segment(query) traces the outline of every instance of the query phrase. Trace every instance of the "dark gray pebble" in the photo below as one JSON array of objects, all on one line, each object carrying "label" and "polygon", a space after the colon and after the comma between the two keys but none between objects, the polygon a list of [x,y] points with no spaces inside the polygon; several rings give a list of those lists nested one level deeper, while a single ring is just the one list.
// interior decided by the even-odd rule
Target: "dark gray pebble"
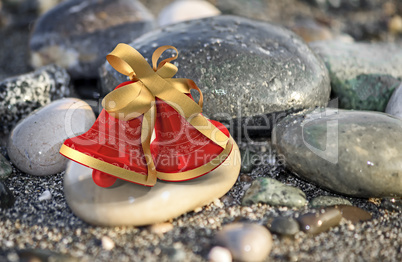
[{"label": "dark gray pebble", "polygon": [[10,176],[12,172],[12,168],[8,160],[1,154],[0,155],[0,181],[5,179]]},{"label": "dark gray pebble", "polygon": [[293,235],[300,231],[300,228],[298,223],[294,218],[288,217],[277,217],[271,222],[270,231],[281,235]]},{"label": "dark gray pebble", "polygon": [[10,208],[14,205],[15,199],[13,194],[0,180],[0,208],[4,209],[9,208]]}]

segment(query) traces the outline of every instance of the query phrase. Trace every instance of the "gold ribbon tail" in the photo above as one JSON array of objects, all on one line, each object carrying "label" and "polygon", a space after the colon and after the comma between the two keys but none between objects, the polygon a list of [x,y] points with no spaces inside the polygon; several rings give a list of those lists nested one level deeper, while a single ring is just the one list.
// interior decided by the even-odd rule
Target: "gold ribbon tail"
[{"label": "gold ribbon tail", "polygon": [[142,147],[144,154],[147,166],[148,172],[146,183],[146,185],[151,186],[155,185],[157,178],[157,173],[156,169],[150,149],[150,144],[153,131],[155,124],[156,110],[156,106],[152,105],[151,107],[144,115],[141,128],[141,139]]}]

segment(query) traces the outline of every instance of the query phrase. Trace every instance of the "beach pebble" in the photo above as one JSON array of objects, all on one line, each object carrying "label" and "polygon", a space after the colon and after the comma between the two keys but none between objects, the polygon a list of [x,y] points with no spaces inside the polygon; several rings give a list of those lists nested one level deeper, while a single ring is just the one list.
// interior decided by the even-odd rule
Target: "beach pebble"
[{"label": "beach pebble", "polygon": [[229,250],[226,248],[218,246],[214,246],[210,251],[208,255],[208,258],[210,262],[232,262],[232,256]]},{"label": "beach pebble", "polygon": [[15,127],[10,135],[7,146],[7,151],[12,163],[19,169],[24,172],[33,175],[42,176],[55,174],[64,170],[68,159],[58,153],[62,144],[67,138],[81,134],[85,132],[92,126],[95,121],[95,116],[90,106],[84,101],[74,98],[67,98],[52,102],[52,103],[34,112],[22,121]]},{"label": "beach pebble", "polygon": [[298,35],[306,42],[310,42],[326,40],[334,38],[334,37],[329,29],[323,25],[322,25],[318,23],[312,19],[299,19],[298,22],[293,25],[290,29]]},{"label": "beach pebble", "polygon": [[70,78],[65,70],[55,65],[51,65],[39,69],[31,73],[21,75],[5,79],[0,82],[0,132],[8,133],[13,126],[21,119],[25,117],[35,109],[50,103],[52,101],[70,95]]},{"label": "beach pebble", "polygon": [[372,219],[372,215],[368,212],[360,208],[354,206],[344,205],[338,205],[334,207],[339,210],[341,211],[342,217],[350,221],[355,224],[356,223],[370,220]]},{"label": "beach pebble", "polygon": [[102,247],[104,250],[108,250],[109,251],[113,249],[114,249],[115,245],[114,241],[109,237],[107,236],[103,236],[101,239]]},{"label": "beach pebble", "polygon": [[402,119],[402,84],[397,88],[395,89],[392,95],[387,104],[387,106],[385,112],[394,116]]},{"label": "beach pebble", "polygon": [[352,206],[352,204],[347,199],[339,197],[327,196],[319,196],[314,198],[309,202],[309,206],[314,207],[312,208],[323,207],[338,205],[348,205]]},{"label": "beach pebble", "polygon": [[288,217],[276,217],[271,223],[271,224],[269,228],[272,233],[274,233],[282,235],[294,235],[298,232],[300,231],[300,227],[298,223],[294,218]]},{"label": "beach pebble", "polygon": [[75,214],[86,222],[96,225],[113,226],[121,226],[125,225],[140,226],[164,222],[212,202],[216,199],[222,196],[230,189],[236,181],[240,170],[240,155],[236,144],[230,155],[218,168],[203,176],[192,180],[180,182],[170,182],[158,181],[154,187],[148,187],[123,181],[120,186],[112,188],[102,188],[96,185],[92,179],[92,169],[71,161],[69,162],[64,179],[64,191],[68,205]]},{"label": "beach pebble", "polygon": [[39,201],[51,200],[52,196],[50,191],[49,190],[45,190],[39,197],[39,199],[38,197]]},{"label": "beach pebble", "polygon": [[356,0],[358,1],[344,0],[303,0],[314,5],[326,11],[329,9],[335,10],[346,11],[352,11],[363,10],[368,9],[381,8],[381,5],[382,1],[374,0]]},{"label": "beach pebble", "polygon": [[0,155],[0,181],[4,180],[5,179],[10,176],[12,172],[12,168],[8,160],[1,154]]},{"label": "beach pebble", "polygon": [[332,92],[335,97],[339,98],[339,107],[345,109],[371,110],[384,112],[388,102],[394,89],[399,85],[402,78],[402,50],[398,44],[390,43],[349,43],[333,40],[310,43],[310,47],[323,59],[329,71],[331,82]]},{"label": "beach pebble", "polygon": [[174,227],[172,223],[168,222],[163,222],[165,223],[160,223],[154,224],[150,226],[150,231],[153,233],[157,234],[162,235],[167,232],[171,231]]},{"label": "beach pebble", "polygon": [[215,238],[218,245],[225,247],[230,251],[234,260],[236,260],[248,262],[264,261],[269,254],[272,248],[272,237],[269,231],[264,227],[258,224],[240,223],[226,224],[217,234]]},{"label": "beach pebble", "polygon": [[313,110],[288,116],[276,125],[272,135],[275,146],[279,154],[284,155],[286,167],[302,178],[314,183],[321,187],[343,194],[356,197],[379,197],[402,196],[402,144],[402,120],[390,116],[384,113],[364,111],[352,111],[327,108]]},{"label": "beach pebble", "polygon": [[58,5],[38,19],[32,32],[29,45],[31,50],[31,62],[34,67],[39,67],[47,64],[54,63],[67,69],[70,75],[74,78],[96,78],[98,75],[98,68],[105,60],[105,56],[120,42],[126,43],[153,29],[155,25],[153,17],[147,9],[137,0],[116,0],[112,1],[106,0],[89,1],[73,0],[68,0]]},{"label": "beach pebble", "polygon": [[[155,49],[167,43],[176,47],[179,52],[178,59],[173,62],[179,66],[177,77],[193,79],[202,91],[204,99],[203,111],[209,118],[233,125],[233,137],[239,133],[244,136],[269,136],[272,128],[272,121],[276,121],[279,113],[294,109],[308,108],[327,104],[330,92],[328,72],[323,63],[300,38],[290,31],[272,24],[233,16],[218,16],[178,23],[156,30],[135,40],[130,45],[137,49],[146,58],[150,59]],[[102,86],[102,92],[107,93],[114,89],[118,84],[127,80],[126,76],[121,75],[107,63],[101,70]],[[167,50],[165,56],[171,56],[173,51]],[[198,99],[197,93],[194,98]]]},{"label": "beach pebble", "polygon": [[0,181],[0,208],[5,209],[7,208],[11,208],[14,204],[15,200],[13,193]]},{"label": "beach pebble", "polygon": [[215,6],[208,2],[204,0],[176,0],[167,6],[159,13],[158,20],[158,24],[162,27],[167,25],[185,21],[190,20],[220,15],[221,13]]},{"label": "beach pebble", "polygon": [[245,194],[242,201],[242,205],[249,205],[258,203],[262,202],[274,206],[303,207],[306,203],[306,197],[303,191],[298,188],[286,185],[274,179],[270,178],[262,178],[260,177],[255,180]]},{"label": "beach pebble", "polygon": [[308,213],[300,216],[300,217],[296,218],[300,225],[300,227],[304,232],[312,234],[317,234],[326,231],[330,228],[336,226],[340,223],[342,216],[341,211],[335,208],[329,208],[315,213]]},{"label": "beach pebble", "polygon": [[166,261],[178,262],[182,261],[186,261],[186,254],[183,248],[183,245],[179,242],[175,243],[174,242],[173,246],[163,246],[161,249],[161,250],[163,254],[167,255],[168,260]]},{"label": "beach pebble", "polygon": [[67,254],[58,253],[47,249],[41,249],[38,248],[34,249],[28,249],[18,250],[17,252],[19,259],[19,261],[29,261],[33,262],[40,261],[51,261],[70,262],[77,262],[82,261],[78,258],[76,258],[71,256]]},{"label": "beach pebble", "polygon": [[381,207],[392,211],[402,211],[402,198],[384,198],[381,203]]}]

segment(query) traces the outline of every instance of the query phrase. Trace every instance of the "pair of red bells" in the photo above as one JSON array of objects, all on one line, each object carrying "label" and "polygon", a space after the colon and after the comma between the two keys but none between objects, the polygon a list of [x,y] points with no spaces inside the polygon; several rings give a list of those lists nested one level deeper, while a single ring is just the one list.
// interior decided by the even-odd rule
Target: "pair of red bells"
[{"label": "pair of red bells", "polygon": [[[231,152],[233,145],[233,141],[227,129],[219,122],[207,119],[201,114],[203,101],[201,92],[192,80],[172,78],[177,71],[177,67],[169,62],[177,58],[177,49],[171,46],[162,46],[155,51],[152,58],[153,69],[137,50],[125,44],[120,44],[106,57],[110,64],[118,71],[130,77],[130,81],[121,84],[105,97],[101,104],[104,108],[90,130],[83,134],[66,140],[61,148],[60,153],[74,161],[93,169],[92,178],[97,185],[103,187],[110,187],[119,179],[147,186],[153,186],[157,179],[168,181],[183,181],[193,179],[208,173],[222,164]],[[159,57],[167,49],[176,49],[176,56],[164,60],[156,66]],[[191,88],[200,92],[200,101],[196,104],[190,93]]]}]

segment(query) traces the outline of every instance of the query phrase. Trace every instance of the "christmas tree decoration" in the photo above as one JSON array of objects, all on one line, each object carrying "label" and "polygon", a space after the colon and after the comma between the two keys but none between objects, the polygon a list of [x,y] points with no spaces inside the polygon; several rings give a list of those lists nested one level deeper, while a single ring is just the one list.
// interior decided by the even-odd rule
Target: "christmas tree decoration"
[{"label": "christmas tree decoration", "polygon": [[[202,115],[203,97],[201,91],[192,80],[173,78],[178,69],[170,62],[178,57],[178,50],[172,46],[164,46],[157,48],[152,57],[152,68],[138,51],[126,44],[119,44],[107,57],[108,62],[119,72],[129,77],[131,81],[123,83],[118,86],[103,99],[102,103],[103,109],[95,123],[89,131],[79,136],[67,139],[61,148],[60,153],[68,158],[93,169],[92,177],[95,183],[102,187],[110,187],[119,179],[146,186],[153,187],[158,179],[175,182],[190,180],[204,175],[219,167],[230,155],[235,153],[233,149],[235,144],[226,127],[217,121],[210,120]],[[157,63],[162,53],[170,48],[176,51],[176,55]],[[193,88],[200,93],[199,102],[195,102],[190,92]],[[237,163],[232,163],[234,172],[238,172],[241,162]]]}]

